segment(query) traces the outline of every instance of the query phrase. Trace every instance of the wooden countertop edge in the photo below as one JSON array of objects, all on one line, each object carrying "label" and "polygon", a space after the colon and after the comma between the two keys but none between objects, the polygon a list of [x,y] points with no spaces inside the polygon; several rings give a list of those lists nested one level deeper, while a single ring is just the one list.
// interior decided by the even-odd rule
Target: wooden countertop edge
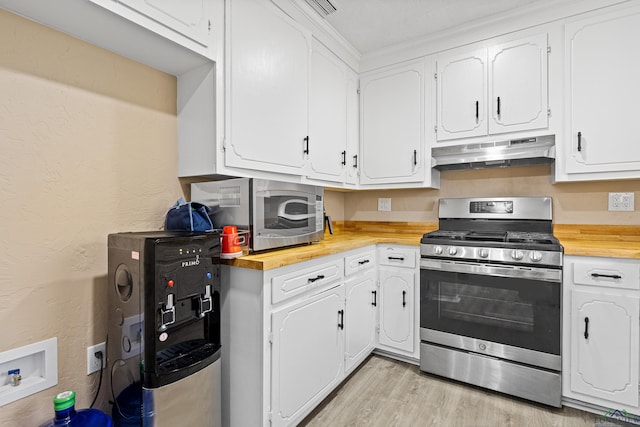
[{"label": "wooden countertop edge", "polygon": [[[323,241],[307,245],[252,254],[232,260],[222,260],[223,264],[232,266],[257,270],[270,270],[321,257],[377,244],[391,244],[419,246],[422,234],[437,229],[437,223],[416,223],[364,222],[338,222],[334,236],[326,234]],[[565,255],[622,258],[640,259],[640,226],[611,225],[554,224],[554,233],[563,246]],[[393,232],[380,232],[381,228],[388,230]]]}]

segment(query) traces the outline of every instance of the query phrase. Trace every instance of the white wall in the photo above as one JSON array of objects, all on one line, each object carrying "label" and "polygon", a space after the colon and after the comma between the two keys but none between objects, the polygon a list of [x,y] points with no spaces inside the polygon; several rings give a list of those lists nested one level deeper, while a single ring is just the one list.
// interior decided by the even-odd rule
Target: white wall
[{"label": "white wall", "polygon": [[[86,376],[86,347],[106,340],[107,234],[120,231],[137,231],[161,228],[164,213],[182,193],[177,177],[176,79],[170,76],[0,10],[0,243],[0,352],[56,336],[58,340],[59,382],[57,386],[0,408],[0,426],[35,426],[53,417],[52,400],[55,394],[71,388],[77,392],[77,408],[88,408],[97,387],[98,375]],[[98,407],[107,410],[106,396],[103,392]]]}]

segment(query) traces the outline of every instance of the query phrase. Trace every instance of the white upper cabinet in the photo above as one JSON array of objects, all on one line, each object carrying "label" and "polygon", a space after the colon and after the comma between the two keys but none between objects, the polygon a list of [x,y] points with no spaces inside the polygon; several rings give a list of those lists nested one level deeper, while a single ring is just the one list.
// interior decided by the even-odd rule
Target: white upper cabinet
[{"label": "white upper cabinet", "polygon": [[424,136],[424,61],[417,61],[409,64],[361,76],[361,155],[360,184],[386,184],[424,181],[424,162],[423,158]]},{"label": "white upper cabinet", "polygon": [[[608,13],[600,13],[569,23],[565,27],[565,85],[567,130],[565,156],[566,173],[573,174],[597,172],[589,178],[604,179],[623,177],[630,178],[640,177],[640,134],[637,127],[640,92],[638,81],[640,74],[640,50],[637,45],[640,38],[640,8],[636,7]],[[621,173],[626,171],[626,175],[612,175]]]},{"label": "white upper cabinet", "polygon": [[131,20],[136,20],[136,14],[146,17],[171,30],[205,46],[210,45],[209,35],[212,25],[210,13],[211,1],[207,0],[193,0],[178,2],[171,0],[89,0],[93,2],[108,7],[113,3],[117,3],[128,8],[129,12],[124,7],[119,13]]},{"label": "white upper cabinet", "polygon": [[359,98],[359,82],[358,75],[354,72],[348,69],[347,76],[347,141],[346,184],[356,185],[359,181]]},{"label": "white upper cabinet", "polygon": [[347,167],[347,107],[349,92],[347,66],[314,38],[313,39],[311,58],[311,72],[309,106],[309,131],[308,170],[307,174],[308,178],[337,182],[345,181]]},{"label": "white upper cabinet", "polygon": [[545,128],[548,126],[548,118],[547,49],[547,34],[538,35],[494,46],[488,49],[489,67],[489,76],[488,85],[490,100],[489,133],[493,134]]},{"label": "white upper cabinet", "polygon": [[227,85],[225,166],[302,175],[306,151],[312,149],[313,141],[309,141],[308,123],[309,73],[311,34],[269,1],[243,0],[228,3]]},{"label": "white upper cabinet", "polygon": [[126,57],[176,76],[219,60],[222,49],[224,26],[224,0],[192,0],[186,1],[156,0],[60,0],[52,1],[30,0],[0,0],[0,7]]},{"label": "white upper cabinet", "polygon": [[465,51],[459,49],[436,56],[437,103],[436,116],[437,120],[436,135],[437,141],[447,141],[456,139],[548,128],[547,34],[540,34],[520,39]]},{"label": "white upper cabinet", "polygon": [[447,140],[468,137],[485,135],[487,131],[486,102],[487,98],[487,61],[485,48],[461,54],[439,56],[437,60],[437,116],[438,120],[437,133],[437,140]]}]

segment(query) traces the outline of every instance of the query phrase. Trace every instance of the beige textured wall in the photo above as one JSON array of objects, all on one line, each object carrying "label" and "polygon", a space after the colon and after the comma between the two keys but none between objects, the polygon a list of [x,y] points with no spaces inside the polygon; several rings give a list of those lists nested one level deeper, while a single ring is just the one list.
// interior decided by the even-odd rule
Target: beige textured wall
[{"label": "beige textured wall", "polygon": [[[35,426],[53,417],[52,399],[56,393],[69,389],[77,391],[77,408],[88,408],[97,387],[98,375],[86,376],[85,347],[106,340],[107,235],[113,232],[161,229],[164,213],[182,193],[177,177],[176,79],[170,76],[0,10],[0,198],[2,205],[0,212],[0,352],[53,337],[58,337],[59,382],[57,386],[0,408],[0,426]],[[98,407],[107,410],[106,395],[102,392]]]},{"label": "beige textured wall", "polygon": [[[640,180],[604,181],[551,184],[551,166],[532,166],[511,168],[442,172],[441,177],[441,186],[440,190],[428,189],[385,190],[339,193],[343,198],[344,219],[348,221],[391,221],[436,222],[438,218],[438,199],[449,197],[536,196],[549,196],[553,197],[554,222],[560,224],[595,224],[640,225]],[[636,212],[611,212],[607,211],[608,201],[608,192],[634,192]],[[392,212],[377,212],[377,201],[378,197],[391,198]],[[336,202],[331,214],[339,217],[340,206]],[[339,196],[334,201],[339,202]]]}]

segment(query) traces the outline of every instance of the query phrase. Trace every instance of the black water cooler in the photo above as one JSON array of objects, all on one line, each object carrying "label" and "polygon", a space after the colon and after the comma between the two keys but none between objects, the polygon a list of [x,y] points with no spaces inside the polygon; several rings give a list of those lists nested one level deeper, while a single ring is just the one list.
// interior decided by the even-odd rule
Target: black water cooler
[{"label": "black water cooler", "polygon": [[220,312],[219,235],[215,233],[161,232],[124,233],[108,235],[109,315],[107,374],[114,404],[112,413],[115,426],[163,426],[216,427],[221,426],[220,375]]}]

